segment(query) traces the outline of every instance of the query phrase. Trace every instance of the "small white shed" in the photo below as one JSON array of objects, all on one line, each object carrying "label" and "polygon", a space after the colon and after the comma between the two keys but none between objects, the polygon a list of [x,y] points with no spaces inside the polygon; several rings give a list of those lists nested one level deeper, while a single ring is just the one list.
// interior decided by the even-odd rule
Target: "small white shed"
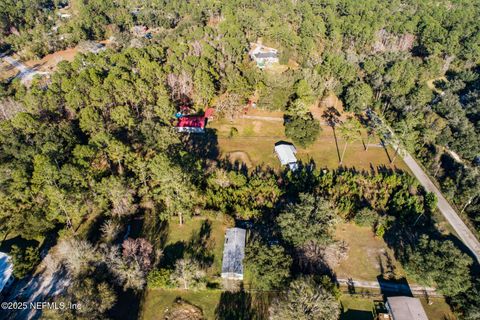
[{"label": "small white shed", "polygon": [[292,171],[296,170],[298,167],[297,159],[295,155],[297,151],[294,145],[290,143],[284,142],[280,142],[275,144],[275,146],[274,150],[282,165],[283,166],[288,165]]},{"label": "small white shed", "polygon": [[239,228],[229,228],[226,232],[224,246],[221,277],[225,279],[234,280],[243,280],[243,261],[245,253],[245,248],[246,230]]}]

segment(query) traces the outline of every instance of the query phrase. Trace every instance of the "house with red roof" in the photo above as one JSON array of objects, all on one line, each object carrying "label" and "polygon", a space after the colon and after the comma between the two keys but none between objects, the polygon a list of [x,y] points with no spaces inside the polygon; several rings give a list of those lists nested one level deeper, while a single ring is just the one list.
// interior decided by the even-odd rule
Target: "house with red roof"
[{"label": "house with red roof", "polygon": [[214,109],[208,108],[203,115],[184,115],[179,117],[176,126],[177,132],[200,133],[205,133],[205,127],[207,120],[213,116]]}]

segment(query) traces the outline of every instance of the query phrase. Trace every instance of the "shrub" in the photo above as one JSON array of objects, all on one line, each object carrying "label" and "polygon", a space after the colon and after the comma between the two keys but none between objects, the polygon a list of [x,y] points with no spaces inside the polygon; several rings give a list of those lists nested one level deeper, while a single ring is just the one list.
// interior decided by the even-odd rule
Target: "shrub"
[{"label": "shrub", "polygon": [[149,288],[170,288],[174,287],[173,282],[172,284],[171,277],[172,271],[168,269],[157,269],[150,271],[147,276],[147,284]]},{"label": "shrub", "polygon": [[235,127],[231,127],[230,129],[229,138],[232,138],[238,135],[238,129]]},{"label": "shrub", "polygon": [[385,228],[383,224],[378,224],[375,229],[375,233],[377,237],[382,238],[384,236],[385,232]]},{"label": "shrub", "polygon": [[359,225],[360,226],[373,226],[376,222],[378,219],[378,214],[373,210],[369,208],[364,208],[357,212],[356,214],[353,220],[354,220],[355,224]]}]

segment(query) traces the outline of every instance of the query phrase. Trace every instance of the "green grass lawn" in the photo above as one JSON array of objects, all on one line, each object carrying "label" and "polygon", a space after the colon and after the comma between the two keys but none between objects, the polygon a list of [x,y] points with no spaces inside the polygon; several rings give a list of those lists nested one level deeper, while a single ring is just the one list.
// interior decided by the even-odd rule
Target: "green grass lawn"
[{"label": "green grass lawn", "polygon": [[181,298],[186,301],[202,309],[204,316],[208,319],[215,319],[215,311],[220,300],[222,292],[218,290],[200,291],[170,290],[158,289],[151,289],[146,292],[142,306],[142,312],[139,318],[145,320],[162,319],[165,312],[170,308],[177,298]]},{"label": "green grass lawn", "polygon": [[144,320],[159,319],[163,319],[165,312],[169,310],[174,302],[179,298],[198,307],[202,310],[205,319],[217,319],[221,320],[242,319],[267,319],[270,298],[269,294],[263,293],[252,293],[241,292],[235,293],[218,290],[213,290],[191,291],[181,290],[151,289],[145,293],[142,305],[142,311],[139,318]]},{"label": "green grass lawn", "polygon": [[353,223],[340,223],[337,227],[335,234],[335,239],[344,241],[349,245],[348,257],[339,264],[335,269],[338,278],[352,278],[356,280],[372,281],[376,281],[378,276],[382,274],[382,270],[393,270],[396,278],[401,278],[405,277],[405,273],[399,263],[395,260],[393,252],[382,239],[375,236],[371,228],[358,226]]},{"label": "green grass lawn", "polygon": [[343,295],[340,300],[342,313],[341,312],[340,320],[374,320],[374,302],[370,299],[360,298],[354,297],[347,295]]},{"label": "green grass lawn", "polygon": [[[233,154],[233,160],[243,161],[246,157],[252,166],[265,165],[280,169],[279,161],[273,151],[275,143],[281,140],[290,141],[285,135],[282,121],[260,120],[238,118],[231,122],[224,119],[215,120],[209,123],[208,127],[216,130],[221,157],[227,157]],[[306,162],[313,158],[317,167],[335,169],[339,167],[339,154],[343,152],[344,141],[337,135],[338,151],[332,129],[327,126],[322,126],[322,131],[314,144],[305,149],[297,146],[298,158]],[[406,169],[405,165],[399,157],[391,167],[389,158],[393,157],[394,151],[388,147],[388,154],[383,147],[371,146],[365,151],[362,141],[357,141],[347,146],[343,165],[349,167],[368,170],[382,165],[394,168]],[[281,117],[281,113],[262,111],[261,116]],[[237,128],[238,134],[230,138],[231,128]],[[368,144],[377,144],[378,140],[372,139]]]},{"label": "green grass lawn", "polygon": [[425,298],[420,298],[422,304],[426,312],[429,319],[436,319],[453,320],[457,319],[453,313],[450,307],[447,303],[444,298],[430,298],[431,305],[428,304]]},{"label": "green grass lawn", "polygon": [[168,231],[166,241],[164,247],[164,259],[166,264],[173,264],[175,260],[181,258],[188,246],[194,245],[202,234],[205,238],[205,252],[207,255],[206,259],[209,261],[208,275],[213,276],[219,276],[221,272],[221,268],[223,252],[224,237],[226,229],[232,225],[221,217],[214,219],[203,217],[195,217],[185,221],[183,225],[179,225],[177,220],[170,220],[168,226]]}]

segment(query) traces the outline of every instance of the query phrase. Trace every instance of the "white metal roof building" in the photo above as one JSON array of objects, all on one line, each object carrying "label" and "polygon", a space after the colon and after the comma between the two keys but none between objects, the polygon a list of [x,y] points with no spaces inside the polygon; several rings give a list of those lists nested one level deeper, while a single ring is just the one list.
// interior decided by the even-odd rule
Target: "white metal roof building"
[{"label": "white metal roof building", "polygon": [[289,143],[282,142],[275,144],[275,152],[280,161],[282,165],[287,165],[289,166],[291,170],[296,170],[298,167],[297,160],[295,155],[297,151],[294,145]]},{"label": "white metal roof building", "polygon": [[400,296],[402,297],[388,297],[386,306],[393,320],[428,320],[428,318],[421,303],[419,299],[410,297]]},{"label": "white metal roof building", "polygon": [[266,66],[279,62],[278,51],[274,48],[267,47],[259,43],[250,43],[251,49],[249,52],[251,59],[255,61],[260,69],[262,69]]},{"label": "white metal roof building", "polygon": [[0,292],[2,292],[4,288],[9,286],[13,281],[13,275],[12,277],[13,270],[13,266],[10,261],[10,258],[6,253],[0,252]]},{"label": "white metal roof building", "polygon": [[226,279],[237,280],[243,280],[243,261],[245,253],[246,230],[239,228],[229,228],[226,232],[224,246],[221,277]]}]

